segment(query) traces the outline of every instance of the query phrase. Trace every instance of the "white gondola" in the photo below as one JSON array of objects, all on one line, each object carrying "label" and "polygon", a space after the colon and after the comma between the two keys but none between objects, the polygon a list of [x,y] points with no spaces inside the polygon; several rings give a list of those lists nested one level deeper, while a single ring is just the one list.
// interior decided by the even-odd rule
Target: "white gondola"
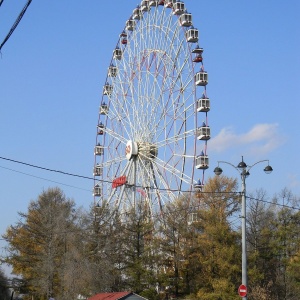
[{"label": "white gondola", "polygon": [[101,165],[97,164],[94,168],[93,173],[94,176],[102,176],[103,172],[103,167]]},{"label": "white gondola", "polygon": [[208,156],[203,154],[202,152],[200,155],[196,157],[196,168],[199,169],[207,169],[209,166],[209,160]]},{"label": "white gondola", "polygon": [[177,1],[178,0],[165,0],[164,2],[164,6],[168,8],[172,8],[173,6]]},{"label": "white gondola", "polygon": [[125,26],[126,30],[131,31],[133,31],[135,29],[136,25],[136,21],[132,19],[130,19],[126,21],[126,25]]},{"label": "white gondola", "polygon": [[159,0],[150,0],[149,3],[150,8],[152,6],[156,7],[154,6],[158,6],[159,2]]},{"label": "white gondola", "polygon": [[105,126],[104,125],[101,121],[98,126],[98,135],[103,135],[104,133]]},{"label": "white gondola", "polygon": [[119,60],[121,60],[122,56],[122,50],[120,48],[116,48],[115,50],[114,48],[113,54],[113,58]]},{"label": "white gondola", "polygon": [[205,126],[198,127],[196,133],[198,141],[199,140],[209,140],[211,135],[211,133],[210,128],[211,127],[203,125]]},{"label": "white gondola", "polygon": [[184,2],[180,1],[176,1],[178,2],[173,3],[173,14],[175,15],[179,15],[183,14],[185,10],[185,6]]},{"label": "white gondola", "polygon": [[189,27],[192,26],[192,14],[187,12],[186,12],[181,15],[180,14],[179,21],[180,25],[185,27]]},{"label": "white gondola", "polygon": [[141,3],[141,11],[149,11],[150,10],[149,1],[150,0],[143,0]]},{"label": "white gondola", "polygon": [[193,224],[193,223],[197,223],[199,221],[198,214],[197,212],[190,212],[188,216],[188,224],[189,226]]},{"label": "white gondola", "polygon": [[136,20],[140,20],[142,18],[143,14],[140,8],[141,7],[137,7],[137,8],[133,10],[132,19]]},{"label": "white gondola", "polygon": [[94,150],[94,155],[96,155],[100,156],[104,154],[104,147],[98,143],[95,147]]},{"label": "white gondola", "polygon": [[107,83],[106,83],[103,88],[103,95],[111,95],[113,90],[113,86]]},{"label": "white gondola", "polygon": [[200,179],[197,181],[198,182],[194,184],[194,190],[197,192],[201,191],[203,187],[203,185]]},{"label": "white gondola", "polygon": [[193,28],[188,29],[186,32],[186,38],[187,42],[195,43],[198,42],[199,38],[199,33],[198,29],[191,27]]},{"label": "white gondola", "polygon": [[94,187],[94,191],[93,195],[96,196],[102,196],[102,189],[101,188],[97,183]]},{"label": "white gondola", "polygon": [[117,75],[117,67],[113,65],[110,65],[108,69],[108,76],[111,77],[116,77]]},{"label": "white gondola", "polygon": [[100,105],[100,114],[103,115],[107,115],[109,110],[108,107],[108,105],[104,103]]},{"label": "white gondola", "polygon": [[208,76],[207,72],[203,71],[202,71],[195,73],[195,84],[198,86],[203,86],[207,85],[208,81]]},{"label": "white gondola", "polygon": [[210,109],[210,99],[205,97],[203,99],[203,97],[197,100],[197,111],[200,112],[208,112]]}]

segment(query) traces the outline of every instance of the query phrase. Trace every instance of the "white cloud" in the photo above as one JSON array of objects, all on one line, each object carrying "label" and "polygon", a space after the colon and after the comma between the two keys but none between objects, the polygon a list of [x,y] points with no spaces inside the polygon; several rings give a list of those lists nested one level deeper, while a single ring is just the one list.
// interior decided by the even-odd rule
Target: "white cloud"
[{"label": "white cloud", "polygon": [[247,133],[238,134],[235,132],[233,127],[224,128],[213,138],[209,141],[209,147],[210,151],[217,152],[219,153],[224,151],[238,148],[243,147],[248,149],[248,151],[254,154],[264,154],[268,153],[282,145],[285,141],[285,137],[279,132],[279,124],[257,124],[251,129]]},{"label": "white cloud", "polygon": [[298,178],[297,174],[288,174],[289,183],[289,187],[292,188],[298,187],[300,186],[300,182]]}]

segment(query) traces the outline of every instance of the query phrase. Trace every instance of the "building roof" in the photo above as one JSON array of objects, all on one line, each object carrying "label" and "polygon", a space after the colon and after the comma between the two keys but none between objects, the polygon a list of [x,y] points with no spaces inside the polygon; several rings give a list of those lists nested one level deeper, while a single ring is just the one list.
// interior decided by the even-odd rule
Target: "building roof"
[{"label": "building roof", "polygon": [[95,295],[88,299],[89,300],[117,300],[122,299],[128,297],[126,296],[133,294],[130,292],[115,292],[113,293],[100,293]]}]

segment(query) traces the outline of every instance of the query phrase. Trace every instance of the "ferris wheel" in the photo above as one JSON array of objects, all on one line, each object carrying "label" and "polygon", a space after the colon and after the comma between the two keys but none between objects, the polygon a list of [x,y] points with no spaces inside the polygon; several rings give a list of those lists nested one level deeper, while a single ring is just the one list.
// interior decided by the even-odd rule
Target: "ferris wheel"
[{"label": "ferris wheel", "polygon": [[106,82],[104,83],[100,106],[95,149],[94,180],[94,196],[95,204],[109,204],[122,211],[128,211],[140,204],[152,214],[163,210],[165,204],[173,201],[177,198],[201,189],[204,183],[204,172],[209,166],[209,159],[207,153],[207,142],[210,138],[210,129],[207,114],[210,109],[210,100],[207,95],[206,86],[208,82],[208,76],[204,68],[202,54],[203,50],[198,43],[199,32],[193,25],[192,14],[188,12],[184,2],[171,0],[143,0],[134,10],[122,29],[108,66]]}]

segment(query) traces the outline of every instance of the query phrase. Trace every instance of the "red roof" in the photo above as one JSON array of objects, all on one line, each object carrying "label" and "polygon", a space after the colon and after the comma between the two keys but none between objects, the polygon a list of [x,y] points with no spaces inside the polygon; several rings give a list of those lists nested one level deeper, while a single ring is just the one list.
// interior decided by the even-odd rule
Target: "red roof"
[{"label": "red roof", "polygon": [[87,299],[89,300],[117,300],[122,298],[131,294],[131,292],[116,292],[112,293],[100,293],[95,295],[90,298]]}]

